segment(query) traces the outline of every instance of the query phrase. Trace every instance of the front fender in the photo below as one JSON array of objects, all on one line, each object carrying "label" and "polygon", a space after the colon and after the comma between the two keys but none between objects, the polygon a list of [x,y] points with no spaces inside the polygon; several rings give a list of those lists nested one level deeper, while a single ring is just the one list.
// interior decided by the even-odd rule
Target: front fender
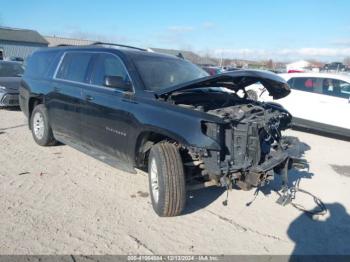
[{"label": "front fender", "polygon": [[[203,134],[201,130],[201,123],[198,123],[199,128],[195,128],[191,129],[193,131],[188,132],[187,128],[173,129],[165,128],[161,128],[158,126],[154,126],[150,125],[144,126],[143,132],[150,132],[164,136],[169,138],[180,143],[185,146],[189,147],[193,147],[211,150],[218,151],[221,149],[219,144],[213,139]],[[182,130],[184,132],[178,132]]]},{"label": "front fender", "polygon": [[135,139],[143,132],[147,131],[157,133],[175,140],[183,144],[183,145],[217,151],[221,149],[219,143],[202,132],[202,121],[214,122],[219,121],[216,117],[200,112],[170,104],[166,102],[156,101],[142,101],[142,110],[138,110],[135,113],[139,127]]}]

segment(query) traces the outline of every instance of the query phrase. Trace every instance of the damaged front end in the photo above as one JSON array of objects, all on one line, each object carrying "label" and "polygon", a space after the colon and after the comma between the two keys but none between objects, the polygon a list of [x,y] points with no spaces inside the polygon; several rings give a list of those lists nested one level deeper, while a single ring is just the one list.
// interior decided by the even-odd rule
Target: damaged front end
[{"label": "damaged front end", "polygon": [[[287,170],[291,165],[290,156],[288,149],[290,145],[280,133],[289,127],[293,116],[280,105],[275,103],[266,103],[250,100],[247,95],[246,87],[256,83],[262,84],[272,97],[277,99],[287,96],[290,92],[288,84],[277,75],[266,71],[244,70],[236,71],[196,80],[166,89],[157,93],[158,97],[175,105],[210,115],[210,119],[203,118],[201,125],[202,133],[216,142],[220,146],[220,150],[185,147],[185,167],[190,175],[188,179],[189,185],[195,180],[201,180],[205,186],[218,185],[230,187],[234,184],[245,190],[265,184],[273,179],[275,173],[282,174],[286,183]],[[213,122],[213,116],[218,120]],[[243,96],[238,93],[243,91]],[[191,188],[199,186],[195,185]]]},{"label": "damaged front end", "polygon": [[215,115],[223,119],[225,124],[221,125],[207,122],[203,122],[203,131],[221,144],[223,150],[219,152],[209,151],[206,157],[201,157],[211,179],[220,178],[218,182],[224,187],[233,183],[242,189],[247,190],[254,186],[260,186],[273,179],[275,172],[280,173],[288,163],[289,159],[289,155],[287,149],[289,145],[284,142],[281,132],[289,127],[292,117],[287,111],[277,105],[269,104],[264,104],[258,105],[249,103],[211,110],[206,113]]}]

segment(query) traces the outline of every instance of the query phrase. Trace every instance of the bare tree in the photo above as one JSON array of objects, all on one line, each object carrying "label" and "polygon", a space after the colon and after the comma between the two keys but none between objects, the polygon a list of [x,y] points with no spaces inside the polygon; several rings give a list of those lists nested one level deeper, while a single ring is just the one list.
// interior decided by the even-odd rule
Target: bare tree
[{"label": "bare tree", "polygon": [[266,64],[267,68],[272,69],[274,68],[274,64],[272,59],[269,59]]}]

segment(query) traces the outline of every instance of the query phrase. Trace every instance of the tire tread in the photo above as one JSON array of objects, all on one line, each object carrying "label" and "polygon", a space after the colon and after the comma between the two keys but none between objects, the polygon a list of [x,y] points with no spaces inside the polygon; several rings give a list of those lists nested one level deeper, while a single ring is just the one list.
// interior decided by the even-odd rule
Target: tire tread
[{"label": "tire tread", "polygon": [[168,142],[160,142],[152,148],[153,152],[159,156],[160,162],[161,167],[162,177],[164,181],[164,191],[165,193],[164,198],[163,209],[156,212],[161,216],[175,216],[180,214],[184,208],[186,200],[185,180],[184,173],[184,169],[180,153],[179,152],[175,145]]}]

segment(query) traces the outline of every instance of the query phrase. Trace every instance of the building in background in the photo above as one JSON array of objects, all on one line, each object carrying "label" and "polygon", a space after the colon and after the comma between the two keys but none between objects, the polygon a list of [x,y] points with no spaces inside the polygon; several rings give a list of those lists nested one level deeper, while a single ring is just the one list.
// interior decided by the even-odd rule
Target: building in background
[{"label": "building in background", "polygon": [[91,40],[79,39],[69,38],[53,36],[45,36],[46,41],[49,43],[49,47],[62,46],[67,46],[71,45],[73,46],[86,45],[90,45],[96,42],[96,41]]},{"label": "building in background", "polygon": [[319,61],[315,60],[300,60],[295,62],[287,64],[286,67],[287,72],[291,73],[296,72],[307,72],[311,71],[316,72],[320,72],[323,68],[325,64]]},{"label": "building in background", "polygon": [[43,36],[40,35],[37,31],[24,29],[19,29],[3,27],[0,27],[0,59],[7,60],[15,60],[19,61],[24,60],[36,50],[40,48],[47,47],[48,43]]},{"label": "building in background", "polygon": [[286,67],[287,72],[291,73],[294,72],[303,72],[311,70],[311,63],[308,61],[303,60],[299,60],[292,63],[287,64]]}]

